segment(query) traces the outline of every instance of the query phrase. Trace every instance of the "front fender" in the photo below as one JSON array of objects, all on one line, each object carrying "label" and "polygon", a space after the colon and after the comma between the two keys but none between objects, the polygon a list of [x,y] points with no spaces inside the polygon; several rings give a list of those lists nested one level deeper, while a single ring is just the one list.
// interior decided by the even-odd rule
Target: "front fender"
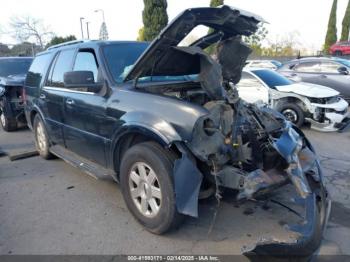
[{"label": "front fender", "polygon": [[170,123],[159,117],[150,113],[146,112],[139,112],[135,111],[133,112],[127,113],[120,118],[124,122],[123,127],[134,126],[142,128],[150,131],[158,136],[163,140],[165,144],[169,144],[175,141],[181,141],[182,139],[175,129]]}]

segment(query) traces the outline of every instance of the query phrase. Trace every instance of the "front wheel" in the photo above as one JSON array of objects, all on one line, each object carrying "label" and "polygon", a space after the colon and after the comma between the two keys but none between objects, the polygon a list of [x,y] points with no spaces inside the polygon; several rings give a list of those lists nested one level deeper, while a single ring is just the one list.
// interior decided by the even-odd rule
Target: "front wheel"
[{"label": "front wheel", "polygon": [[294,124],[298,127],[301,127],[303,124],[305,120],[304,113],[301,107],[296,104],[292,103],[286,103],[279,107],[278,110],[281,113],[285,116],[285,118]]},{"label": "front wheel", "polygon": [[0,119],[1,125],[4,131],[9,132],[13,131],[17,129],[17,121],[14,119],[10,118],[6,116],[3,109],[0,109],[1,111],[0,115]]},{"label": "front wheel", "polygon": [[51,159],[53,155],[50,153],[49,148],[50,146],[48,137],[46,129],[43,121],[41,117],[37,114],[34,119],[33,127],[35,136],[35,142],[38,153],[39,151],[40,156],[44,158],[45,159]]},{"label": "front wheel", "polygon": [[123,196],[127,206],[134,217],[149,231],[156,234],[162,234],[180,224],[184,217],[177,212],[174,188],[172,177],[174,158],[169,151],[166,150],[156,143],[152,142],[145,142],[134,146],[127,150],[122,160],[120,171],[120,179]]}]

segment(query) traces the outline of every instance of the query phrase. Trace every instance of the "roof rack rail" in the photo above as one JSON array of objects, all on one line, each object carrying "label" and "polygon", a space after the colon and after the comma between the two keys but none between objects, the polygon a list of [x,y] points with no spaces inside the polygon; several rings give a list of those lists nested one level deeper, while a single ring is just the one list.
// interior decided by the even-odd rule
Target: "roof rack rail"
[{"label": "roof rack rail", "polygon": [[55,45],[51,46],[48,48],[46,49],[49,50],[65,46],[77,44],[82,43],[88,42],[91,40],[72,40],[74,41],[70,41]]}]

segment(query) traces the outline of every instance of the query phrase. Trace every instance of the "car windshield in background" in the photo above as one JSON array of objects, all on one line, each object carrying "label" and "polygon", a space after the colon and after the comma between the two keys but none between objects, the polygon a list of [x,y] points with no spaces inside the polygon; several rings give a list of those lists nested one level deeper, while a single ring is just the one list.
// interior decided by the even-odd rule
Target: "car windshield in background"
[{"label": "car windshield in background", "polygon": [[107,65],[112,76],[116,83],[122,83],[126,75],[130,71],[134,64],[143,52],[145,51],[149,44],[147,43],[121,43],[117,44],[107,45],[103,47],[103,53],[107,61]]},{"label": "car windshield in background", "polygon": [[280,74],[270,70],[253,70],[253,73],[256,75],[271,88],[275,88],[277,86],[282,86],[289,85],[293,84],[293,82]]},{"label": "car windshield in background", "polygon": [[32,62],[32,59],[0,59],[0,77],[7,77],[11,75],[21,75],[26,74]]},{"label": "car windshield in background", "polygon": [[336,61],[348,67],[350,67],[350,61],[348,60],[343,59],[339,59]]}]

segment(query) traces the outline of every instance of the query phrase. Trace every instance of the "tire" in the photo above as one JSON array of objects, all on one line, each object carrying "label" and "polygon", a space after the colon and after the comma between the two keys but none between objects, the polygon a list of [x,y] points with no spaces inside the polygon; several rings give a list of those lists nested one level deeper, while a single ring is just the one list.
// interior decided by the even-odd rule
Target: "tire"
[{"label": "tire", "polygon": [[50,159],[54,156],[51,154],[49,149],[50,145],[46,129],[43,121],[39,114],[37,114],[34,119],[33,127],[34,131],[36,148],[42,158],[46,159]]},{"label": "tire", "polygon": [[10,118],[6,116],[3,109],[1,109],[0,122],[2,127],[4,131],[8,132],[15,131],[17,128],[17,123],[16,119]]},{"label": "tire", "polygon": [[[173,166],[175,158],[171,153],[163,148],[158,144],[154,142],[145,142],[136,145],[127,150],[122,159],[120,170],[120,180],[123,197],[126,204],[129,210],[138,222],[142,225],[149,231],[156,234],[162,234],[178,226],[183,220],[184,216],[177,212],[174,187],[172,178]],[[133,197],[131,192],[135,192]],[[154,177],[151,180],[150,176]]]},{"label": "tire", "polygon": [[278,111],[283,114],[286,118],[286,119],[290,121],[298,127],[300,127],[304,124],[305,118],[304,113],[300,106],[296,105],[298,104],[291,103],[287,103],[278,107]]}]

